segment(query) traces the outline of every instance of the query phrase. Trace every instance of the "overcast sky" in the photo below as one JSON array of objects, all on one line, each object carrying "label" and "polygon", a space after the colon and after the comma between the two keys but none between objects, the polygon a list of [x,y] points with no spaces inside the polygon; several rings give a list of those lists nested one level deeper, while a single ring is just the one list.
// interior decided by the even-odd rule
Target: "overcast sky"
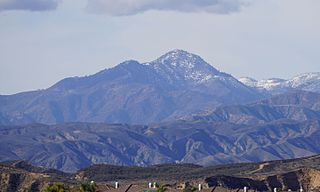
[{"label": "overcast sky", "polygon": [[273,77],[290,78],[300,73],[320,71],[320,0],[0,0],[0,94],[12,94],[18,92],[46,88],[63,78],[71,76],[81,76],[95,73],[105,68],[109,68],[125,60],[134,59],[143,62],[154,60],[159,56],[173,49],[182,49],[199,55],[219,70],[229,73],[236,77],[249,76],[257,79],[261,79]]}]

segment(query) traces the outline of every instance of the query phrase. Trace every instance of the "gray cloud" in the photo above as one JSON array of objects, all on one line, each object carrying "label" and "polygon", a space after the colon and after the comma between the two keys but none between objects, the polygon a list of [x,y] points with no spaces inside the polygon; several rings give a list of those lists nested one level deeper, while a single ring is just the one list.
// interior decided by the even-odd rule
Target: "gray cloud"
[{"label": "gray cloud", "polygon": [[242,6],[246,4],[243,0],[88,0],[87,9],[88,7],[89,12],[98,13],[103,13],[114,16],[132,15],[140,13],[145,11],[152,10],[171,10],[185,12],[205,12],[221,14],[227,14],[233,12],[239,11]]},{"label": "gray cloud", "polygon": [[56,9],[60,0],[0,0],[0,11],[13,10],[19,10],[38,11],[43,11]]}]

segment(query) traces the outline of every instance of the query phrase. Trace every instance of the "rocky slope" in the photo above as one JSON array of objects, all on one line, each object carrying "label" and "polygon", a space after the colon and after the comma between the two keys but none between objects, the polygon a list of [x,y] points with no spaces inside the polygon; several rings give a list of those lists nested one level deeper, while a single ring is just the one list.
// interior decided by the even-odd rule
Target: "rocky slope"
[{"label": "rocky slope", "polygon": [[8,192],[25,191],[40,192],[44,188],[53,182],[62,181],[62,182],[69,181],[69,175],[65,173],[56,170],[39,167],[34,166],[24,161],[12,161],[8,162],[4,162],[0,163],[0,192]]},{"label": "rocky slope", "polygon": [[122,123],[142,123],[159,122],[164,120],[173,119],[176,115],[188,114],[193,112],[226,104],[243,103],[258,99],[263,96],[255,90],[246,86],[230,75],[220,72],[198,56],[181,50],[174,50],[151,62],[142,64],[132,60],[124,62],[112,68],[103,70],[91,76],[66,78],[47,89],[39,91],[27,92],[5,96],[0,96],[0,124],[8,124],[41,123],[50,124],[66,122],[93,122]]}]

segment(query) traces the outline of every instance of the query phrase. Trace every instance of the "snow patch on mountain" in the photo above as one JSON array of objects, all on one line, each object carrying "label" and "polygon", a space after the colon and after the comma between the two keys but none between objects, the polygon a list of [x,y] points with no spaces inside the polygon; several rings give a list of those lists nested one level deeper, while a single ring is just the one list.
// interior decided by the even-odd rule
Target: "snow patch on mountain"
[{"label": "snow patch on mountain", "polygon": [[155,60],[151,62],[144,64],[152,68],[156,71],[161,75],[166,77],[170,82],[179,81],[185,81],[198,84],[206,82],[211,80],[218,79],[222,76],[226,76],[226,74],[220,72],[212,66],[206,62],[200,57],[182,50],[178,49],[171,51]]},{"label": "snow patch on mountain", "polygon": [[248,77],[242,77],[238,79],[239,81],[246,85],[250,87],[256,87],[257,85],[257,83],[258,81],[252,78]]},{"label": "snow patch on mountain", "polygon": [[256,87],[261,88],[268,89],[266,90],[271,90],[277,88],[282,88],[286,87],[285,82],[286,80],[281,79],[277,78],[272,78],[270,79],[262,80],[257,82]]},{"label": "snow patch on mountain", "polygon": [[294,88],[298,88],[302,86],[308,86],[312,84],[319,84],[320,82],[320,72],[315,72],[313,73],[306,73],[296,76],[290,80],[288,80],[288,84],[292,87]]},{"label": "snow patch on mountain", "polygon": [[284,92],[290,90],[300,90],[316,92],[320,92],[320,72],[314,72],[312,73],[307,73],[301,74],[296,76],[291,79],[287,80],[277,78],[273,78],[261,80],[256,80],[252,78],[248,77],[242,77],[238,79],[241,82],[246,85],[260,90],[264,90],[269,91],[275,93],[279,93]]}]

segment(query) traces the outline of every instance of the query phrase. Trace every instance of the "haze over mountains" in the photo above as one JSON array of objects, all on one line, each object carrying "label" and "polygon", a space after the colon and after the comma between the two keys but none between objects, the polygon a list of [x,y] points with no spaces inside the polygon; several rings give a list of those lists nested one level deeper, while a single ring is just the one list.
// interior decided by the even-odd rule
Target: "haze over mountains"
[{"label": "haze over mountains", "polygon": [[16,159],[27,160],[36,164],[67,171],[75,171],[90,164],[103,163],[123,165],[143,165],[179,162],[206,165],[221,164],[235,162],[251,162],[302,157],[320,153],[320,106],[319,79],[314,75],[303,75],[295,80],[289,80],[284,84],[292,87],[281,86],[267,90],[267,85],[262,88],[242,79],[238,80],[230,75],[219,71],[197,56],[181,50],[173,50],[154,61],[142,64],[136,61],[128,61],[90,76],[67,78],[45,90],[22,93],[0,97],[0,157],[0,161]]}]

